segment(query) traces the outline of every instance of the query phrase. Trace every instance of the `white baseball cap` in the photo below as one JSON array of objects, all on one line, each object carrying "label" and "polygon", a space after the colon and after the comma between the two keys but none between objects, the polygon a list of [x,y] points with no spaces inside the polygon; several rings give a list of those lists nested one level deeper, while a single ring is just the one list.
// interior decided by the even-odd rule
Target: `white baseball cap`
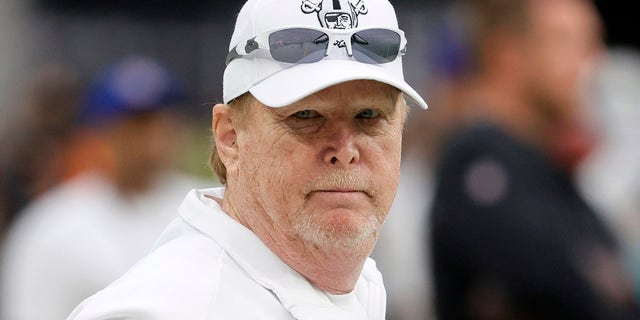
[{"label": "white baseball cap", "polygon": [[[406,42],[403,32],[399,30],[395,10],[388,0],[248,0],[239,13],[229,48],[230,54],[228,58],[223,81],[223,102],[228,103],[244,93],[249,92],[262,103],[271,107],[282,107],[288,105],[330,86],[352,80],[373,80],[388,84],[397,88],[423,109],[427,109],[427,104],[413,88],[405,82],[402,67],[402,56]],[[316,62],[306,63],[277,62],[268,50],[257,50],[259,42],[254,41],[273,31],[288,28],[312,28],[337,38],[330,39],[323,57]],[[351,54],[356,48],[339,40],[351,41],[353,33],[372,28],[395,30],[401,36],[403,46],[392,61],[382,63],[360,62]]]}]

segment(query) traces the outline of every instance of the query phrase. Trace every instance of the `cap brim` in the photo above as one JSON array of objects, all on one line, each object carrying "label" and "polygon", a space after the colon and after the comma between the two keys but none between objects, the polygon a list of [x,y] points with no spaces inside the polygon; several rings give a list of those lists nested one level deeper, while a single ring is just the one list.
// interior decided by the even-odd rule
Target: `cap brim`
[{"label": "cap brim", "polygon": [[348,60],[335,60],[327,59],[314,63],[296,65],[278,72],[250,88],[250,93],[259,101],[265,105],[276,108],[289,105],[325,88],[347,81],[358,80],[373,80],[388,84],[400,90],[421,108],[426,109],[428,106],[421,96],[402,79],[397,77],[391,71],[380,65],[367,64]]}]

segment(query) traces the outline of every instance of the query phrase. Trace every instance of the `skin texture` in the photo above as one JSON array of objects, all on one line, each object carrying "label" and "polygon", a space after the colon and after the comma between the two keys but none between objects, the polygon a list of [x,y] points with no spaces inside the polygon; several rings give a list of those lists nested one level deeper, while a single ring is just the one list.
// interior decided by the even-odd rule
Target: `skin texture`
[{"label": "skin texture", "polygon": [[406,118],[406,106],[399,92],[391,87],[377,82],[360,80],[342,83],[328,88],[283,108],[269,108],[255,100],[241,117],[232,117],[233,109],[220,103],[213,108],[213,131],[218,152],[228,171],[227,187],[222,207],[229,215],[251,230],[286,263],[321,289],[334,294],[352,292],[366,258],[373,248],[379,231],[395,196],[399,177],[402,129]]}]

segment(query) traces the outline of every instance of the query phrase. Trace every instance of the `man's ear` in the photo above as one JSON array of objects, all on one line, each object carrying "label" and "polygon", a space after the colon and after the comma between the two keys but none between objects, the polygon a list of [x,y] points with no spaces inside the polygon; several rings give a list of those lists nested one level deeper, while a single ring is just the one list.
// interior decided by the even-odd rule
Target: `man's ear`
[{"label": "man's ear", "polygon": [[218,155],[229,172],[237,160],[239,155],[238,151],[236,125],[232,120],[230,107],[224,104],[216,104],[212,110],[212,131]]}]

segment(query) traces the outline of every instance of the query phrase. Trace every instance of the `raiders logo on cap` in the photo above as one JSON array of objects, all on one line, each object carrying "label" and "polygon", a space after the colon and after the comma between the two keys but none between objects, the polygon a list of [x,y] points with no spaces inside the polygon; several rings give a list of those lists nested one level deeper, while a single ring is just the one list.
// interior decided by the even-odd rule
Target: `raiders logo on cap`
[{"label": "raiders logo on cap", "polygon": [[302,3],[301,8],[304,13],[308,14],[316,12],[319,20],[322,27],[330,29],[347,29],[356,28],[358,24],[358,16],[367,14],[368,9],[365,5],[365,0],[303,0]]}]

